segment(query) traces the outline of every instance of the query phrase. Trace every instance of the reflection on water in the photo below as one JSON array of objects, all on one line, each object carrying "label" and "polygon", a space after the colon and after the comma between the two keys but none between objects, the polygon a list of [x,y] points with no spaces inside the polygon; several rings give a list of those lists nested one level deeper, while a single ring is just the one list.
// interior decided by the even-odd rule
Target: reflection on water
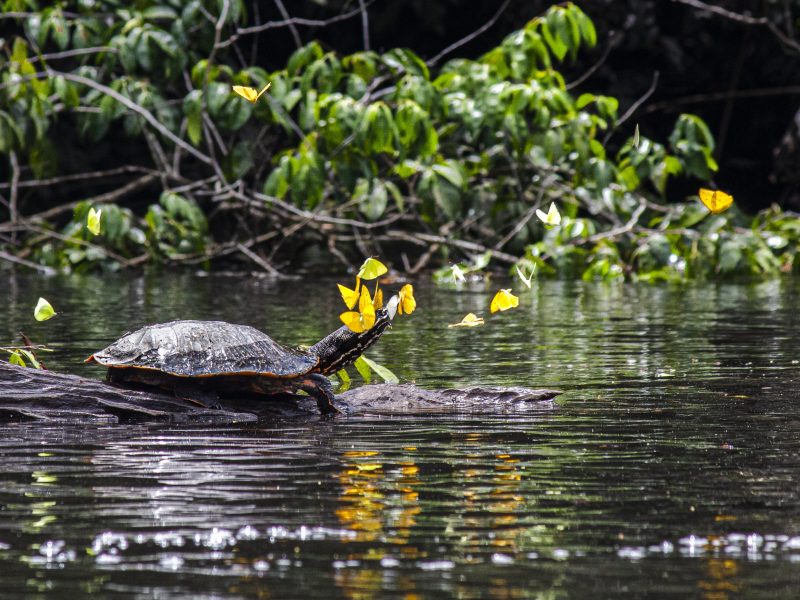
[{"label": "reflection on water", "polygon": [[[796,381],[800,372],[796,281],[783,280],[744,285],[677,287],[542,283],[521,297],[521,309],[488,318],[485,328],[447,331],[446,324],[487,305],[493,289],[454,291],[418,286],[419,312],[399,322],[369,354],[408,380],[429,386],[487,383],[561,388],[566,392],[556,407],[487,407],[487,414],[283,420],[227,427],[8,425],[0,431],[0,566],[6,595],[36,595],[173,598],[324,597],[358,598],[456,596],[464,598],[696,597],[714,600],[765,596],[794,598],[800,582],[800,463]],[[333,284],[321,284],[297,298],[288,284],[259,280],[179,276],[44,279],[2,276],[8,299],[0,308],[0,340],[10,341],[20,329],[37,341],[47,341],[57,350],[47,361],[50,368],[100,375],[79,360],[133,326],[176,318],[219,318],[253,325],[288,343],[311,343],[336,326],[340,300]],[[39,294],[52,300],[60,316],[41,325],[30,314]]]}]

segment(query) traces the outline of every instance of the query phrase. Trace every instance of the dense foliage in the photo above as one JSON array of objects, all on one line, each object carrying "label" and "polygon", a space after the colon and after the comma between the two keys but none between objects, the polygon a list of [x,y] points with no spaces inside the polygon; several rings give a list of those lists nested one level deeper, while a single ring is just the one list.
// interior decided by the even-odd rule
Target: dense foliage
[{"label": "dense foliage", "polygon": [[[499,46],[475,60],[460,58],[427,64],[410,50],[360,51],[343,57],[315,42],[299,47],[282,69],[272,72],[248,64],[242,42],[270,28],[251,24],[249,8],[241,1],[139,2],[135,6],[111,0],[42,6],[23,0],[7,0],[5,8],[19,29],[6,39],[0,83],[0,151],[8,165],[9,183],[2,188],[9,221],[0,225],[1,244],[21,262],[63,269],[130,266],[152,261],[201,263],[239,255],[270,271],[294,257],[311,261],[316,249],[354,265],[372,253],[393,258],[394,267],[411,271],[439,262],[539,265],[538,273],[608,279],[629,275],[652,281],[718,274],[764,274],[792,270],[800,239],[800,218],[773,208],[752,218],[735,209],[712,217],[697,201],[674,198],[669,182],[679,176],[705,185],[716,172],[713,135],[701,118],[683,113],[665,141],[634,135],[635,120],[620,115],[616,98],[573,90],[557,68],[597,42],[593,22],[574,4],[557,5],[505,38]],[[64,204],[53,203],[47,192],[76,174],[85,187]],[[231,84],[261,87],[269,81],[271,90],[254,105],[231,93]],[[556,201],[564,217],[560,226],[548,229],[535,218],[535,211]],[[102,209],[102,234],[96,237],[85,227],[90,208]],[[612,130],[622,130],[627,141],[615,149],[606,143]],[[104,192],[87,199],[86,190],[105,182]]]}]

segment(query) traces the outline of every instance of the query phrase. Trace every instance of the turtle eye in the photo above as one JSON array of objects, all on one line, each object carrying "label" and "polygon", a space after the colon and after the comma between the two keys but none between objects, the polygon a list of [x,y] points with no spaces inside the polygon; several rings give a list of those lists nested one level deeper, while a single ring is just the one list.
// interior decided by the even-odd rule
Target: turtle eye
[{"label": "turtle eye", "polygon": [[397,309],[400,301],[398,296],[394,295],[387,303],[386,308],[390,320],[393,320],[397,312]]}]

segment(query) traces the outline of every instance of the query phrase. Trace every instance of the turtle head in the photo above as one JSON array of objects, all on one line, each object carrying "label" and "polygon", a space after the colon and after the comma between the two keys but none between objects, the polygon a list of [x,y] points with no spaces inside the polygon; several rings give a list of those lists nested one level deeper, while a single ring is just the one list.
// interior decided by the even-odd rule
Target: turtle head
[{"label": "turtle head", "polygon": [[363,352],[377,341],[385,330],[390,326],[397,311],[399,300],[398,296],[393,296],[388,302],[385,308],[376,311],[376,319],[373,327],[363,333],[355,333],[344,325],[324,338],[310,348],[309,352],[319,357],[318,369],[323,375],[328,375],[348,366],[354,362]]}]

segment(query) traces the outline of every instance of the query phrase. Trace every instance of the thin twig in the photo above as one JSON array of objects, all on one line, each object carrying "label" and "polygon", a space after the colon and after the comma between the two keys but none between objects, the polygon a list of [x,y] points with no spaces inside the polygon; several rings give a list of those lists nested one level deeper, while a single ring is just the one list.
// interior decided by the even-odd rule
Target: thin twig
[{"label": "thin twig", "polygon": [[236,248],[243,254],[258,265],[264,270],[273,276],[277,277],[281,277],[284,275],[260,256],[242,244],[237,244]]},{"label": "thin twig", "polygon": [[516,256],[489,248],[483,245],[477,243],[464,240],[450,239],[440,236],[419,232],[413,233],[409,232],[392,230],[387,232],[383,237],[390,240],[404,240],[409,241],[418,245],[438,244],[456,247],[470,252],[479,253],[490,252],[493,258],[512,264],[516,264],[520,260]]},{"label": "thin twig", "polygon": [[[295,17],[281,21],[270,21],[259,25],[237,29],[236,33],[226,40],[219,44],[220,48],[226,47],[236,42],[242,35],[255,34],[271,29],[286,27],[293,25],[299,25],[311,27],[325,27],[337,22],[349,19],[353,17],[358,16],[362,9],[358,8],[331,18],[322,20],[318,19],[307,19]],[[371,5],[376,0],[368,0],[367,6]]]},{"label": "thin twig", "polygon": [[[120,188],[89,198],[82,200],[91,204],[98,204],[115,202],[121,198],[150,184],[156,180],[156,175],[151,173],[128,183]],[[82,201],[71,201],[23,218],[26,223],[35,223],[48,220],[61,214],[67,212],[71,212]],[[14,226],[10,221],[7,223],[0,224],[0,231],[9,230],[9,226]]]},{"label": "thin twig", "polygon": [[100,47],[95,47],[81,48],[59,52],[44,54],[37,56],[32,56],[27,60],[31,63],[35,63],[40,61],[56,60],[65,58],[69,58],[77,56],[101,53],[105,52],[112,53],[118,53],[119,49],[109,46],[102,46]]},{"label": "thin twig", "polygon": [[535,214],[537,210],[541,207],[541,202],[545,192],[556,178],[554,174],[550,174],[543,181],[535,202],[523,217],[512,229],[509,233],[500,240],[494,247],[495,250],[499,250],[519,233],[527,224]]},{"label": "thin twig", "polygon": [[359,0],[360,11],[361,13],[362,37],[362,43],[364,51],[369,51],[370,49],[369,18],[365,0]]},{"label": "thin twig", "polygon": [[[9,153],[9,160],[12,172],[9,205],[9,212],[10,222],[12,226],[16,226],[18,219],[18,185],[20,172],[16,151],[12,150]],[[12,231],[12,243],[16,242],[16,233]]]},{"label": "thin twig", "polygon": [[606,145],[615,130],[632,116],[645,101],[654,93],[658,83],[659,77],[659,72],[655,70],[650,86],[646,92],[630,106],[626,112],[617,120],[612,129],[608,131],[603,141],[603,145]]},{"label": "thin twig", "polygon": [[565,86],[567,90],[573,89],[581,84],[594,74],[606,61],[610,53],[622,40],[622,35],[617,32],[611,32],[604,51],[600,58],[586,71],[576,79]]},{"label": "thin twig", "polygon": [[[88,179],[111,177],[122,174],[133,173],[154,173],[154,170],[134,165],[125,165],[125,166],[108,170],[64,175],[47,179],[27,180],[19,182],[18,188],[27,188],[32,187],[36,188],[67,183],[74,181],[85,181]],[[12,186],[10,183],[0,182],[0,189],[6,189]]]},{"label": "thin twig", "polygon": [[701,10],[718,15],[737,22],[748,25],[752,25],[765,26],[782,44],[796,52],[800,52],[800,43],[788,36],[776,25],[766,17],[753,17],[730,11],[718,6],[708,4],[699,0],[671,0]]},{"label": "thin twig", "polygon": [[82,76],[70,73],[48,70],[48,73],[40,73],[41,78],[49,76],[60,76],[70,81],[81,84],[106,94],[127,108],[143,117],[150,125],[162,135],[205,164],[213,166],[216,162],[174,134],[162,124],[158,120],[150,111],[109,87]]},{"label": "thin twig", "polygon": [[603,239],[614,238],[618,236],[629,232],[633,230],[646,207],[646,203],[641,202],[637,208],[632,214],[630,219],[625,224],[613,229],[595,234],[586,238],[579,239],[576,243],[595,243]]},{"label": "thin twig", "polygon": [[494,25],[499,18],[509,5],[510,0],[505,0],[490,20],[476,30],[445,48],[432,58],[425,62],[429,66],[434,66],[445,56],[476,38]]},{"label": "thin twig", "polygon": [[39,271],[46,275],[53,275],[57,273],[56,269],[48,266],[38,264],[13,255],[0,250],[0,259],[13,263],[19,264],[26,267]]},{"label": "thin twig", "polygon": [[786,95],[800,95],[800,86],[796,85],[792,86],[787,86],[730,91],[714,92],[687,96],[654,103],[648,106],[645,112],[650,113],[680,105],[694,104],[723,101],[730,99],[753,98],[772,97]]},{"label": "thin twig", "polygon": [[283,3],[282,0],[274,0],[277,7],[283,18],[288,21],[288,27],[295,43],[296,47],[298,48],[302,47],[302,41],[296,26],[294,22],[291,21],[291,17],[288,12]]}]

